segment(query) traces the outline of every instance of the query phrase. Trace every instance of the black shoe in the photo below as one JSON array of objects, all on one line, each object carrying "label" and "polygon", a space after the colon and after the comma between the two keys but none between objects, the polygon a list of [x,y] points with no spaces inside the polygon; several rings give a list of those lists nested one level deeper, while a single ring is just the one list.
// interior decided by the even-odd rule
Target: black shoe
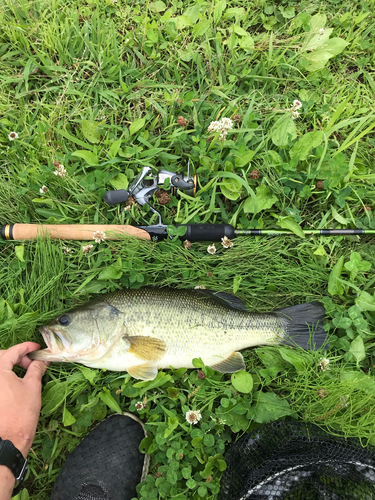
[{"label": "black shoe", "polygon": [[68,457],[57,479],[52,492],[51,500],[130,500],[136,496],[136,486],[145,479],[149,466],[149,456],[141,453],[138,448],[141,440],[147,435],[142,422],[134,415],[129,413],[111,415],[95,427],[82,441]]}]

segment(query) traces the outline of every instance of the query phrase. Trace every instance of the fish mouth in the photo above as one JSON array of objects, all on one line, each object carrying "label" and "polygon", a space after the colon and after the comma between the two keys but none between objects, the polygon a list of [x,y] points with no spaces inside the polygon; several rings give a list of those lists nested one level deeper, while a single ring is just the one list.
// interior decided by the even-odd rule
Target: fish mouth
[{"label": "fish mouth", "polygon": [[70,346],[70,343],[63,334],[63,333],[57,330],[53,330],[47,326],[42,326],[39,330],[43,337],[48,349],[47,350],[52,354],[59,354],[62,352],[67,351]]},{"label": "fish mouth", "polygon": [[34,360],[55,361],[59,362],[68,361],[67,356],[69,356],[69,352],[67,349],[70,345],[70,343],[62,333],[61,331],[53,330],[46,326],[44,326],[39,329],[48,348],[43,349],[29,353],[28,357]]}]

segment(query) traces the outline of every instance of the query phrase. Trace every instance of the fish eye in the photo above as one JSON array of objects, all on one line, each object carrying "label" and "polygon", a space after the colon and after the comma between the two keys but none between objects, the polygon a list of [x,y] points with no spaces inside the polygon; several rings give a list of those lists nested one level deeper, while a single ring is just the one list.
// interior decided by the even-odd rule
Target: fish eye
[{"label": "fish eye", "polygon": [[70,316],[68,315],[62,315],[59,319],[59,324],[63,326],[68,326],[70,324],[71,320]]}]

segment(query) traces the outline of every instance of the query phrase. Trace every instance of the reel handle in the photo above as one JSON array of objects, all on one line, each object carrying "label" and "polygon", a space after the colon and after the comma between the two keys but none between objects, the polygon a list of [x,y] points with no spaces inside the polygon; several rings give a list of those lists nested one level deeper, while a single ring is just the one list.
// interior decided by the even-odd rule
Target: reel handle
[{"label": "reel handle", "polygon": [[117,190],[107,191],[104,196],[104,198],[105,202],[109,205],[115,205],[120,203],[124,203],[128,200],[129,196],[129,192],[124,189],[120,189],[122,190]]}]

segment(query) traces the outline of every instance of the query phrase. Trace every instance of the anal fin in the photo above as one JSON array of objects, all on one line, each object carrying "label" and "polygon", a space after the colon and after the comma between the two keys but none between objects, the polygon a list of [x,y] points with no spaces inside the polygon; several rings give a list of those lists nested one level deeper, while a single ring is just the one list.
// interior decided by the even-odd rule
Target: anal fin
[{"label": "anal fin", "polygon": [[242,354],[239,352],[233,352],[229,357],[225,359],[214,365],[211,365],[211,368],[218,371],[222,373],[233,373],[239,370],[245,370],[246,366]]},{"label": "anal fin", "polygon": [[154,380],[158,372],[157,366],[152,362],[148,362],[143,364],[133,366],[128,368],[127,371],[132,377],[137,379],[144,380]]}]

